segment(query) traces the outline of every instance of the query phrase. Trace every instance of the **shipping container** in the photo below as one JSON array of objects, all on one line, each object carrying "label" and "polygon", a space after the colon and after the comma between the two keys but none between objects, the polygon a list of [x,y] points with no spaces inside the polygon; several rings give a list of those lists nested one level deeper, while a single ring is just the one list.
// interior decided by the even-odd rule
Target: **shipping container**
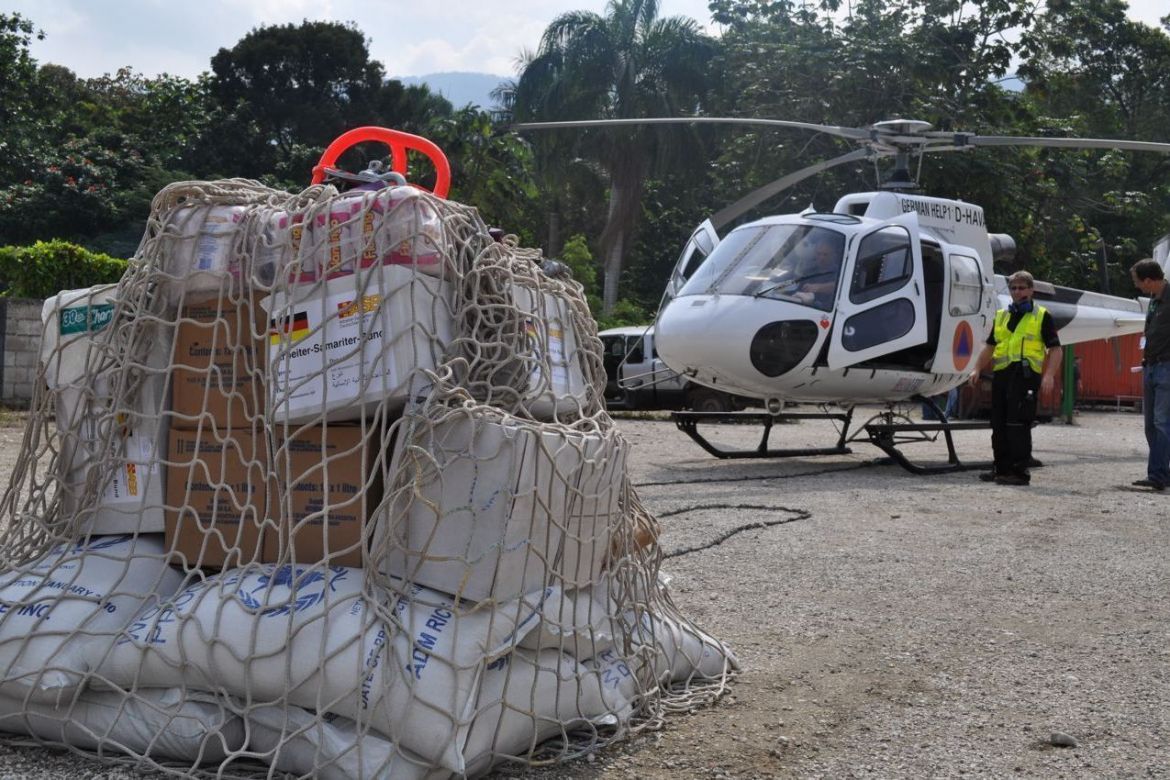
[{"label": "shipping container", "polygon": [[1074,345],[1074,354],[1080,361],[1080,386],[1077,395],[1077,403],[1121,405],[1140,405],[1142,394],[1142,373],[1137,369],[1142,363],[1141,334],[1130,334],[1112,339],[1091,341]]}]

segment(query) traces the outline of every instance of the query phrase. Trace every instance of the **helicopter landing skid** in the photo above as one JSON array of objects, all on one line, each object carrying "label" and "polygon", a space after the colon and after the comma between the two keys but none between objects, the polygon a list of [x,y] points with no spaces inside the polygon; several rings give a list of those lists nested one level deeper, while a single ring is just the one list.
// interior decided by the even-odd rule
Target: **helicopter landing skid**
[{"label": "helicopter landing skid", "polygon": [[[939,474],[978,469],[989,469],[993,465],[989,462],[977,462],[963,463],[958,459],[952,436],[952,432],[966,430],[990,430],[990,422],[972,421],[957,422],[941,421],[914,423],[871,422],[864,425],[865,434],[868,438],[856,440],[868,442],[879,448],[896,463],[912,473],[922,475]],[[909,460],[898,448],[900,444],[926,440],[934,440],[939,432],[943,434],[948,453],[947,464],[917,464]]]},{"label": "helicopter landing skid", "polygon": [[[672,417],[679,429],[685,433],[702,448],[710,454],[721,459],[774,458],[845,454],[851,454],[852,450],[846,446],[846,439],[852,417],[852,410],[841,413],[828,412],[818,413],[783,413],[775,415],[764,412],[673,412]],[[844,423],[836,446],[823,448],[769,449],[768,442],[773,424],[802,419],[831,419]],[[764,429],[759,443],[755,450],[728,450],[713,444],[698,431],[699,422],[718,423],[741,423],[762,424]]]},{"label": "helicopter landing skid", "polygon": [[[893,462],[914,474],[929,475],[990,468],[991,462],[962,462],[958,457],[952,436],[957,431],[990,429],[989,421],[960,421],[914,422],[903,416],[883,413],[871,418],[850,438],[849,433],[853,410],[845,412],[793,413],[770,414],[765,412],[675,412],[671,414],[676,426],[708,453],[721,459],[804,457],[853,453],[847,444],[857,442],[872,444],[882,450]],[[773,424],[803,419],[828,419],[843,423],[836,447],[772,449],[767,446]],[[731,450],[714,444],[699,432],[698,423],[745,423],[763,425],[763,431],[759,444],[755,449]],[[947,448],[948,458],[946,464],[921,464],[910,461],[899,448],[903,444],[926,441],[935,441],[941,432]],[[894,422],[897,418],[907,422]]]}]

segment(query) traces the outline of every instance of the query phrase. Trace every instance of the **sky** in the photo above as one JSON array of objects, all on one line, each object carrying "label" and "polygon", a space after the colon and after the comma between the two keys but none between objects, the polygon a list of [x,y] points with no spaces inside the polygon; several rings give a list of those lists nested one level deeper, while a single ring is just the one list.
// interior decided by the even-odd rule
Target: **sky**
[{"label": "sky", "polygon": [[[521,52],[535,49],[548,22],[568,10],[604,11],[607,0],[194,0],[0,0],[0,8],[23,15],[47,34],[45,40],[32,42],[31,54],[40,64],[61,64],[82,77],[97,77],[127,66],[149,77],[163,73],[190,78],[210,69],[210,58],[221,48],[230,48],[255,27],[313,20],[355,22],[369,40],[370,56],[383,64],[389,76],[418,76],[441,72],[470,71],[513,77]],[[660,0],[660,16],[691,16],[711,32],[717,32],[711,24],[706,0]],[[1166,0],[1130,0],[1131,17],[1154,26],[1167,11]]]},{"label": "sky", "polygon": [[[46,33],[45,40],[31,44],[30,53],[40,64],[55,63],[69,68],[82,77],[98,77],[127,65],[149,77],[163,73],[190,78],[210,69],[210,60],[220,48],[231,48],[251,30],[259,26],[316,21],[355,22],[368,39],[371,58],[382,63],[390,76],[419,76],[437,72],[468,71],[513,76],[521,51],[535,49],[546,26],[557,16],[569,10],[604,11],[606,0],[193,0],[0,0],[0,7],[20,14]],[[660,16],[686,15],[709,24],[708,0],[660,0]]]}]

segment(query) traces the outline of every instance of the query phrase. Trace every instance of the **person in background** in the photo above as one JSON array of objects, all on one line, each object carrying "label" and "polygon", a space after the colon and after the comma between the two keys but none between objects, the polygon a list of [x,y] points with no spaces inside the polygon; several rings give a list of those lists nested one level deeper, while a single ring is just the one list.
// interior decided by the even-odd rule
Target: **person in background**
[{"label": "person in background", "polygon": [[[955,387],[946,393],[931,397],[932,399],[938,405],[943,407],[943,420],[950,420],[954,419],[958,412],[959,398],[959,388]],[[924,402],[922,405],[922,416],[923,420],[932,420],[937,419],[934,409],[930,404]]]},{"label": "person in background", "polygon": [[1135,285],[1149,300],[1146,316],[1143,345],[1143,408],[1145,423],[1145,434],[1149,450],[1146,478],[1132,482],[1136,486],[1161,491],[1170,486],[1170,294],[1163,269],[1155,260],[1147,258],[1139,261],[1131,269],[1131,276]]},{"label": "person in background", "polygon": [[1074,356],[1073,381],[1074,398],[1073,407],[1082,396],[1083,392],[1081,371],[1082,361],[1081,356]]},{"label": "person in background", "polygon": [[992,331],[974,366],[969,382],[976,384],[984,366],[991,360],[993,366],[991,419],[994,466],[992,471],[981,474],[980,479],[1007,485],[1028,485],[1030,481],[1029,465],[1032,461],[1032,429],[1040,393],[1051,392],[1062,358],[1059,339],[1053,319],[1046,309],[1033,301],[1034,281],[1030,272],[1019,271],[1009,276],[1008,285],[1012,301],[1008,308],[997,311]]}]

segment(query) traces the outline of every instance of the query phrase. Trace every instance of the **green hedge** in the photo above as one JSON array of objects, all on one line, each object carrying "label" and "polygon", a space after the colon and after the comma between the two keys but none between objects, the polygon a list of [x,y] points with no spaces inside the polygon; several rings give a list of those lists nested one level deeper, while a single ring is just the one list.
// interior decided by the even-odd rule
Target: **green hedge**
[{"label": "green hedge", "polygon": [[31,246],[0,246],[0,281],[5,288],[1,295],[12,297],[45,299],[62,290],[84,288],[99,284],[118,282],[128,266],[126,260],[95,252],[62,240],[39,241]]}]

